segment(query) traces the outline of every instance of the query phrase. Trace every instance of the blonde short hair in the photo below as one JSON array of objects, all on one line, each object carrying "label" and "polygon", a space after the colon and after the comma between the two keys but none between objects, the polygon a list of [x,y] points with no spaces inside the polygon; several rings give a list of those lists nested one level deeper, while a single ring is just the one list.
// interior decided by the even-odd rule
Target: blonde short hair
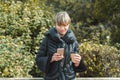
[{"label": "blonde short hair", "polygon": [[55,24],[60,25],[58,26],[63,25],[67,25],[71,23],[71,20],[68,13],[64,11],[62,12],[57,13],[57,15],[55,17]]}]

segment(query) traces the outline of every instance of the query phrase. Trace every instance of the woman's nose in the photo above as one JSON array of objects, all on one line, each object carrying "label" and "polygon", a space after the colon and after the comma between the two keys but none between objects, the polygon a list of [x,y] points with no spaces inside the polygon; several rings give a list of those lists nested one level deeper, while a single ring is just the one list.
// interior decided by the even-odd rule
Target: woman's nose
[{"label": "woman's nose", "polygon": [[64,30],[64,27],[61,27],[61,30]]}]

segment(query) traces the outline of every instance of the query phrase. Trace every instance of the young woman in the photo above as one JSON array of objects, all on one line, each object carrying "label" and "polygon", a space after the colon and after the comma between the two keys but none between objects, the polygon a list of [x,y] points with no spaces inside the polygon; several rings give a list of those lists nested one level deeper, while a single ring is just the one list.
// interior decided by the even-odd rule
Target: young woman
[{"label": "young woman", "polygon": [[[45,73],[45,75],[44,79],[47,80],[75,80],[75,74],[76,72],[80,72],[86,70],[86,68],[81,58],[81,57],[78,52],[78,43],[74,34],[69,28],[69,26],[71,22],[71,20],[67,12],[63,11],[58,13],[57,14],[55,18],[55,27],[50,29],[46,34],[46,35],[42,42],[40,46],[40,48],[36,57],[36,62],[39,69]],[[72,58],[71,55],[73,53],[75,54]]]}]

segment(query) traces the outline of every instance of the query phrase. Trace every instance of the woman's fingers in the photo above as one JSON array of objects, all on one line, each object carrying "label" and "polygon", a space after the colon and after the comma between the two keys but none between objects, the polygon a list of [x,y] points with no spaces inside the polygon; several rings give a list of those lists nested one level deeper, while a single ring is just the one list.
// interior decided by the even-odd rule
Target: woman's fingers
[{"label": "woman's fingers", "polygon": [[63,55],[57,54],[59,53],[55,53],[53,56],[53,60],[55,61],[59,61],[59,60],[63,59]]},{"label": "woman's fingers", "polygon": [[74,57],[74,61],[75,63],[79,63],[81,59],[81,56],[78,54],[77,53]]}]

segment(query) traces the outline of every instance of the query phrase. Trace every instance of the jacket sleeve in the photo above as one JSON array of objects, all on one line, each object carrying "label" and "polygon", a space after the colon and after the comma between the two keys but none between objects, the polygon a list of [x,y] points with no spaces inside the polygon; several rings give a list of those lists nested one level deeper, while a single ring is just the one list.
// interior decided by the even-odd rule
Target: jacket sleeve
[{"label": "jacket sleeve", "polygon": [[48,65],[49,65],[50,61],[50,59],[48,55],[47,54],[47,38],[45,37],[42,42],[39,49],[37,54],[36,57],[36,63],[38,67],[42,72],[46,73]]},{"label": "jacket sleeve", "polygon": [[74,71],[77,72],[82,72],[87,70],[86,66],[83,59],[82,58],[78,67],[75,67],[73,64]]},{"label": "jacket sleeve", "polygon": [[[80,63],[78,67],[75,67],[73,64],[74,71],[77,72],[82,72],[87,70],[86,66],[84,62],[84,59],[82,57]],[[75,43],[75,49],[74,49],[78,54],[79,52],[79,45],[77,41]]]}]

